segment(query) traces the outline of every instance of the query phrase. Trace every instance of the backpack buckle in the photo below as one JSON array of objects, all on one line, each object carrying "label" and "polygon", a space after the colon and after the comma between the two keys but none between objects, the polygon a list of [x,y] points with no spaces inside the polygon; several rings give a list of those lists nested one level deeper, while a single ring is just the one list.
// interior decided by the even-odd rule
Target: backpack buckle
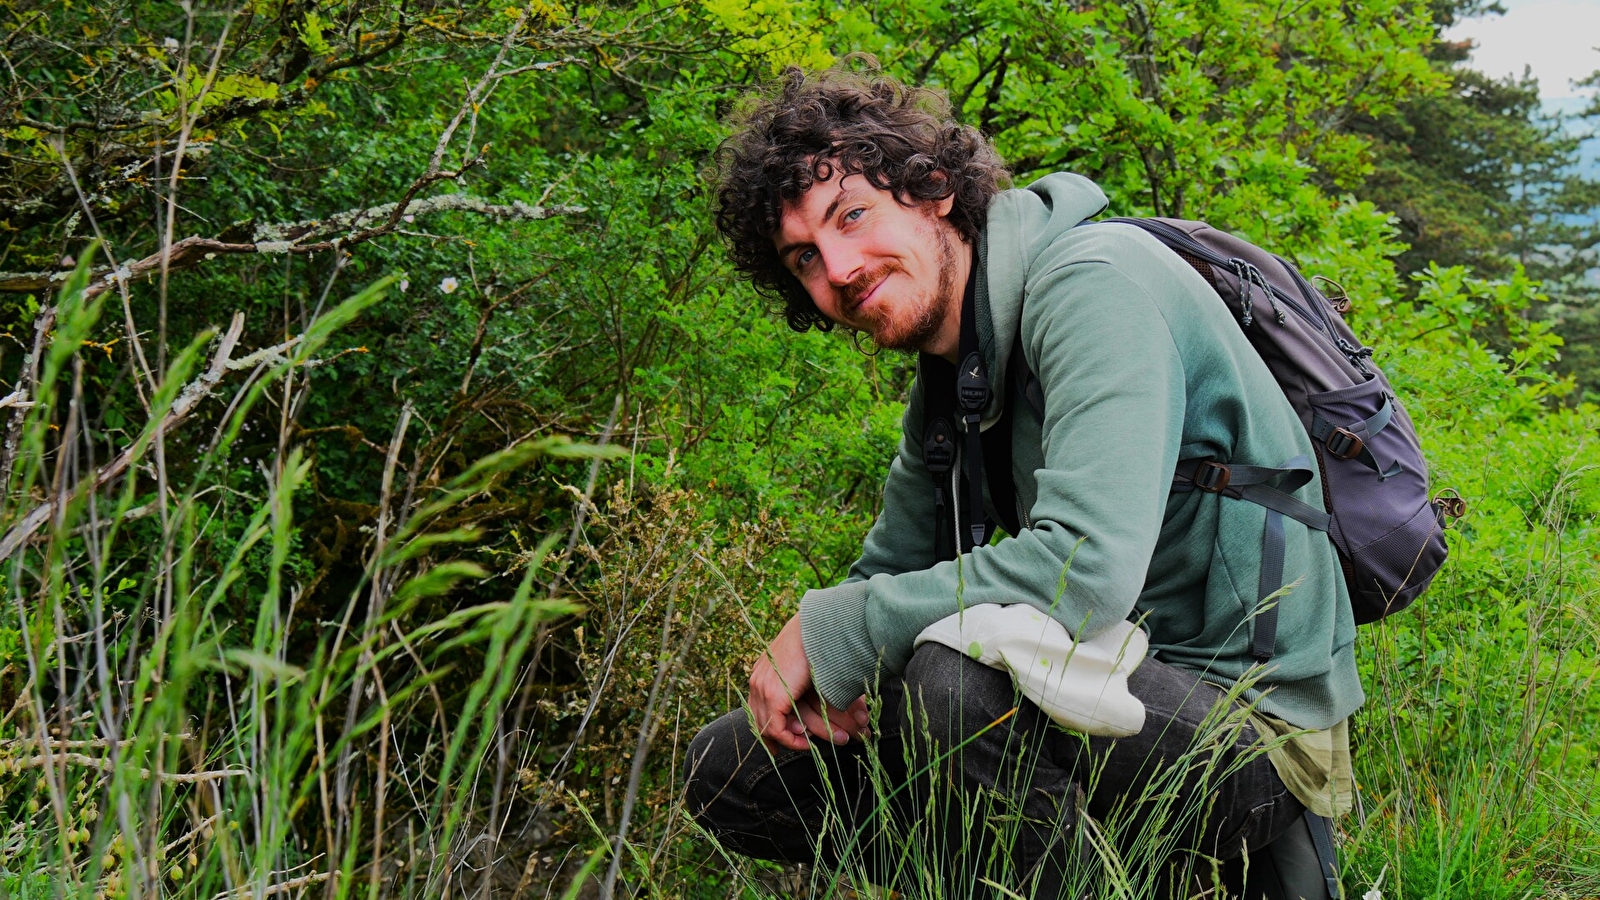
[{"label": "backpack buckle", "polygon": [[955,457],[955,442],[953,429],[946,418],[936,418],[930,424],[925,436],[923,447],[924,465],[936,479],[949,473],[953,465]]},{"label": "backpack buckle", "polygon": [[963,363],[957,379],[957,391],[958,401],[962,410],[971,413],[981,413],[991,397],[990,386],[979,354],[974,352],[969,354]]},{"label": "backpack buckle", "polygon": [[1197,464],[1192,480],[1196,488],[1211,493],[1219,493],[1228,487],[1231,476],[1231,472],[1228,466],[1211,460],[1204,460]]},{"label": "backpack buckle", "polygon": [[1364,448],[1364,440],[1358,435],[1344,427],[1336,427],[1325,440],[1324,445],[1328,452],[1340,459],[1350,460],[1359,456]]}]

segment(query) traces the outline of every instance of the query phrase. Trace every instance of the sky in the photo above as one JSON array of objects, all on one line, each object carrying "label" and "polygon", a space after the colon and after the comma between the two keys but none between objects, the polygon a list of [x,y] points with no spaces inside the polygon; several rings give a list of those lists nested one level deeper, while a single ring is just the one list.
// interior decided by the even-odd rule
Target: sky
[{"label": "sky", "polygon": [[1539,79],[1541,98],[1547,106],[1570,107],[1576,104],[1571,98],[1594,94],[1593,88],[1581,91],[1571,86],[1571,80],[1585,77],[1600,68],[1600,4],[1600,0],[1500,0],[1507,11],[1505,15],[1492,15],[1462,21],[1445,34],[1450,39],[1472,38],[1477,45],[1472,54],[1472,67],[1492,76],[1521,75],[1525,66],[1531,66],[1533,74]]}]

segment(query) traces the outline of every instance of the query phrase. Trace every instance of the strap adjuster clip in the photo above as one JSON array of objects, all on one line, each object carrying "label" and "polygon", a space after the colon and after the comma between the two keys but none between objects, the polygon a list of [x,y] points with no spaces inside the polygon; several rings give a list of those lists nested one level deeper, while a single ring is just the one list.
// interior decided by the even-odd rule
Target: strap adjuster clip
[{"label": "strap adjuster clip", "polygon": [[1336,427],[1323,443],[1328,452],[1339,459],[1350,460],[1359,456],[1364,448],[1364,440],[1352,431],[1343,427]]},{"label": "strap adjuster clip", "polygon": [[949,473],[955,460],[955,444],[953,431],[947,419],[938,418],[931,423],[924,440],[923,449],[924,464],[937,481],[943,476]]},{"label": "strap adjuster clip", "polygon": [[1210,460],[1205,460],[1197,464],[1192,480],[1196,488],[1211,493],[1219,493],[1228,487],[1231,476],[1231,471],[1227,465]]},{"label": "strap adjuster clip", "polygon": [[[1447,488],[1440,491],[1432,498],[1432,502],[1441,515],[1451,520],[1459,519],[1465,516],[1467,511],[1467,503],[1454,488]],[[1441,518],[1442,527],[1449,527],[1450,522]]]}]

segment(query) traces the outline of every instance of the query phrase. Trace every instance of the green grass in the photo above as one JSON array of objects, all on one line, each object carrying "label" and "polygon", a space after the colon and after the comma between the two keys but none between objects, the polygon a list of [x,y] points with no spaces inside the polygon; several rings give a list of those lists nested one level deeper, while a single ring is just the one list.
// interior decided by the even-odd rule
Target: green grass
[{"label": "green grass", "polygon": [[[605,451],[548,438],[521,441],[421,488],[402,482],[396,462],[414,440],[407,411],[390,440],[376,529],[341,603],[308,609],[301,592],[308,575],[299,525],[316,470],[294,444],[291,411],[315,390],[306,374],[337,329],[382,295],[380,282],[332,309],[281,355],[239,371],[216,364],[227,337],[197,335],[148,386],[149,422],[119,445],[86,416],[79,353],[103,303],[79,301],[81,277],[61,294],[55,329],[41,333],[32,407],[9,409],[13,452],[0,534],[14,549],[0,565],[0,898],[323,896],[591,895],[607,885],[617,897],[883,896],[870,880],[886,870],[907,899],[950,896],[939,874],[955,864],[932,837],[942,822],[967,822],[1001,848],[1015,836],[1019,818],[994,800],[927,791],[913,817],[890,812],[905,789],[875,767],[884,841],[863,859],[861,835],[831,824],[852,848],[839,866],[799,870],[730,857],[692,826],[678,796],[682,750],[701,723],[741,701],[745,660],[792,610],[761,574],[764,555],[786,546],[781,522],[708,522],[694,491],[594,482],[573,494],[601,500],[570,532],[527,538],[492,571],[469,552],[481,536],[461,510],[492,495],[511,473],[556,459],[596,462]],[[1362,810],[1342,823],[1345,891],[1401,898],[1600,897],[1600,701],[1597,697],[1597,568],[1589,470],[1575,464],[1507,491],[1529,516],[1520,531],[1489,521],[1453,539],[1457,558],[1416,609],[1361,634],[1359,648],[1368,701],[1353,728]],[[1079,891],[1098,897],[1156,897],[1179,822],[1203,814],[1204,798],[1170,789],[1177,768],[1145,789],[1159,825],[1137,835],[1119,818],[1092,824]],[[974,842],[959,882],[1028,897],[1024,879]],[[237,446],[244,426],[277,417],[279,449],[246,464]],[[1183,765],[1223,777],[1201,741]],[[123,451],[138,478],[98,478]],[[214,371],[213,398],[198,406],[185,398]]]}]

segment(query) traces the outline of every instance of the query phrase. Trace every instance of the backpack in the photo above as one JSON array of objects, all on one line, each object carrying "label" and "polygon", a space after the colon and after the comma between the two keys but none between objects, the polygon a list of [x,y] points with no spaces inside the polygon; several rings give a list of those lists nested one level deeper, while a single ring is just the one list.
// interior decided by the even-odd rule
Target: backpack
[{"label": "backpack", "polygon": [[[1312,439],[1315,460],[1300,456],[1275,466],[1238,464],[1204,459],[1180,460],[1174,476],[1173,492],[1204,490],[1267,507],[1259,598],[1263,601],[1282,587],[1284,515],[1329,535],[1336,547],[1357,625],[1374,622],[1409,606],[1427,587],[1447,557],[1446,518],[1463,516],[1466,503],[1449,491],[1430,499],[1427,467],[1413,426],[1381,370],[1337,313],[1348,311],[1346,297],[1331,301],[1285,259],[1201,222],[1159,218],[1116,218],[1105,220],[1139,227],[1176,253],[1215,289],[1273,375]],[[979,394],[969,373],[976,356],[964,349],[960,391],[945,389],[954,372],[947,362],[923,354],[922,370],[934,376],[925,387],[925,459],[936,484],[939,516],[944,517],[943,482],[951,467],[955,434],[948,420],[952,399],[959,402],[970,425],[988,393]],[[987,480],[994,507],[1005,517],[1015,505],[1010,463],[1009,422],[983,432],[980,455],[969,432],[968,453],[980,461],[967,467],[968,479],[983,479],[983,457],[990,461]],[[1020,351],[1005,376],[1009,402],[1022,397],[1043,417],[1043,395],[1037,380]],[[1252,654],[1263,662],[1273,655],[1276,625],[1275,604],[1258,612]],[[1320,475],[1326,513],[1296,499],[1290,493],[1309,482],[1313,471]],[[1017,522],[1004,521],[1001,526],[1015,535]]]}]

